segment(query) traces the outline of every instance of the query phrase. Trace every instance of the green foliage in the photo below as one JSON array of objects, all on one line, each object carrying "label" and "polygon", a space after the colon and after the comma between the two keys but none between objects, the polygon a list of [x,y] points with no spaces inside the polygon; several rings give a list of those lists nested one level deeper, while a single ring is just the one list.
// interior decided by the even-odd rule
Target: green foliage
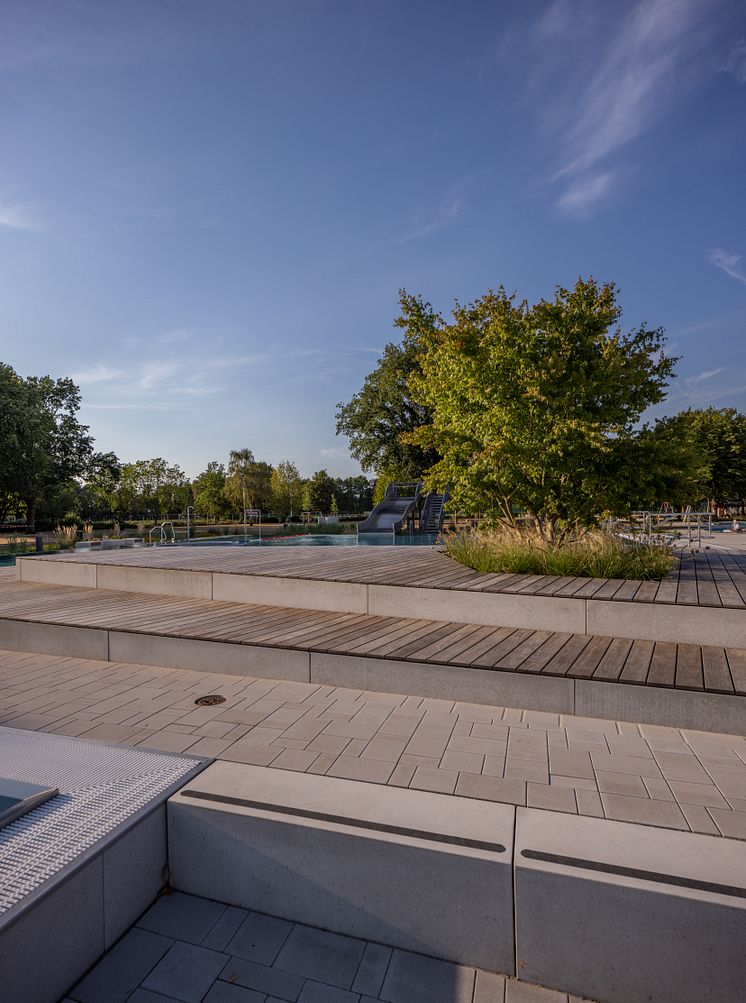
[{"label": "green foliage", "polygon": [[271,507],[272,499],[271,477],[272,469],[270,464],[256,460],[251,450],[246,448],[239,450],[233,450],[230,454],[224,492],[232,511],[242,513],[244,508],[258,508],[266,511]]},{"label": "green foliage", "polygon": [[297,511],[301,502],[302,488],[302,480],[298,469],[290,460],[279,462],[271,474],[272,507],[281,517],[292,516],[294,511]]},{"label": "green foliage", "polygon": [[547,541],[566,534],[578,526],[592,526],[602,512],[628,506],[631,500],[630,464],[644,464],[647,460],[633,429],[645,408],[662,400],[676,360],[663,354],[664,333],[642,327],[624,336],[617,325],[621,314],[614,285],[579,280],[572,291],[558,287],[553,301],[519,304],[501,287],[465,307],[457,304],[450,324],[426,311],[429,321],[418,328],[420,368],[408,378],[412,396],[431,412],[430,422],[407,436],[408,441],[437,450],[441,457],[427,472],[431,488],[450,488],[455,506],[466,511],[481,511],[513,522],[517,511],[525,511]]},{"label": "green foliage", "polygon": [[738,502],[742,510],[746,504],[746,416],[733,408],[716,409],[711,407],[703,410],[688,409],[674,416],[661,419],[649,434],[658,454],[655,470],[654,491],[659,499],[672,501],[677,507],[696,502],[714,507],[729,502]]},{"label": "green foliage", "polygon": [[27,519],[33,526],[39,501],[83,473],[92,451],[92,441],[87,428],[79,423],[77,416],[81,401],[79,389],[70,379],[54,379],[49,376],[22,378],[10,366],[0,363],[0,513],[1,520],[12,510],[25,509]]},{"label": "green foliage", "polygon": [[445,553],[463,565],[485,573],[529,574],[641,580],[660,579],[671,570],[676,559],[667,546],[626,541],[607,533],[593,531],[552,544],[537,531],[531,532],[504,525],[493,531],[477,530],[463,531],[445,539]]},{"label": "green foliage", "polygon": [[323,469],[314,473],[307,483],[307,497],[308,503],[307,510],[326,514],[330,512],[332,499],[335,489],[335,480]]},{"label": "green foliage", "polygon": [[192,484],[192,489],[196,514],[218,519],[224,516],[229,506],[225,495],[226,473],[224,464],[214,461],[210,461],[207,466],[206,470],[199,474]]},{"label": "green foliage", "polygon": [[405,331],[404,344],[387,343],[375,369],[367,376],[361,389],[347,404],[338,404],[336,431],[350,439],[350,452],[360,463],[363,469],[379,473],[385,469],[397,480],[406,481],[418,479],[426,469],[436,462],[438,456],[433,449],[404,441],[403,434],[430,422],[430,411],[428,406],[414,400],[410,392],[410,377],[419,371],[421,349],[418,335],[422,328],[431,326],[437,319],[428,305],[402,292],[400,298],[402,313],[396,324]]},{"label": "green foliage", "polygon": [[126,518],[132,517],[135,513],[152,512],[155,516],[184,511],[191,500],[191,486],[183,471],[177,465],[169,465],[165,459],[159,457],[127,464],[122,467],[121,476],[112,496],[112,510],[118,516]]}]

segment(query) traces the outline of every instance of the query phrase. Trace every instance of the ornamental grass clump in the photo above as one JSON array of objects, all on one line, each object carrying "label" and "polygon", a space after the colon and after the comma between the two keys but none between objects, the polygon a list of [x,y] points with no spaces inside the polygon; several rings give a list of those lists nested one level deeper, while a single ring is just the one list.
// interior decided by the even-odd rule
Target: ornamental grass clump
[{"label": "ornamental grass clump", "polygon": [[495,528],[462,531],[445,538],[445,553],[458,562],[479,572],[645,580],[660,579],[672,568],[675,558],[670,546],[627,540],[601,530],[592,530],[568,537],[558,543],[550,543],[538,531],[528,528],[502,525]]}]

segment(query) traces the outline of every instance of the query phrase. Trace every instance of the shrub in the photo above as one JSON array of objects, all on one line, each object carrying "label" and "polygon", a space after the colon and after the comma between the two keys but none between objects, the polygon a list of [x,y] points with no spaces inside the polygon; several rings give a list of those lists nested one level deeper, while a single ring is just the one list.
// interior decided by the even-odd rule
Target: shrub
[{"label": "shrub", "polygon": [[603,531],[590,531],[558,544],[550,544],[535,530],[500,525],[497,529],[464,530],[445,538],[445,553],[456,561],[480,572],[646,580],[663,578],[674,564],[674,554],[668,546],[629,541]]}]

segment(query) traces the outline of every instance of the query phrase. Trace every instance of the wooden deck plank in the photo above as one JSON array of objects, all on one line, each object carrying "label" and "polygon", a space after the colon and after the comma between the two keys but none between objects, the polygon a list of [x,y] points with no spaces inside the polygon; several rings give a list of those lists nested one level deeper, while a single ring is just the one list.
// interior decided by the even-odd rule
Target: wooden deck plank
[{"label": "wooden deck plank", "polygon": [[612,681],[617,681],[621,676],[625,663],[633,644],[632,640],[624,638],[614,638],[601,659],[593,674],[593,679]]},{"label": "wooden deck plank", "polygon": [[675,682],[676,688],[694,690],[702,690],[704,685],[701,650],[699,646],[688,644],[678,644]]},{"label": "wooden deck plank", "polygon": [[705,690],[711,692],[734,694],[734,687],[725,651],[721,648],[709,647],[702,647],[702,656],[704,683]]},{"label": "wooden deck plank", "polygon": [[673,688],[675,684],[676,668],[676,645],[669,642],[655,642],[654,648],[647,680],[647,684],[663,687]]},{"label": "wooden deck plank", "polygon": [[654,642],[647,640],[635,640],[628,654],[620,676],[620,681],[640,684],[644,684],[647,679],[654,649]]}]

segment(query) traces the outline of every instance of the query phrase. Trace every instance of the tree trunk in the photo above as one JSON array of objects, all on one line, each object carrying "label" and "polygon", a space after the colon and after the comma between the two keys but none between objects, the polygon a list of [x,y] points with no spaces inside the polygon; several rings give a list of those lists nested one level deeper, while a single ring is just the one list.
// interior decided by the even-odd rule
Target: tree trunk
[{"label": "tree trunk", "polygon": [[26,518],[27,524],[32,532],[35,530],[36,510],[37,505],[35,497],[30,499],[26,499],[26,504],[27,514]]}]

